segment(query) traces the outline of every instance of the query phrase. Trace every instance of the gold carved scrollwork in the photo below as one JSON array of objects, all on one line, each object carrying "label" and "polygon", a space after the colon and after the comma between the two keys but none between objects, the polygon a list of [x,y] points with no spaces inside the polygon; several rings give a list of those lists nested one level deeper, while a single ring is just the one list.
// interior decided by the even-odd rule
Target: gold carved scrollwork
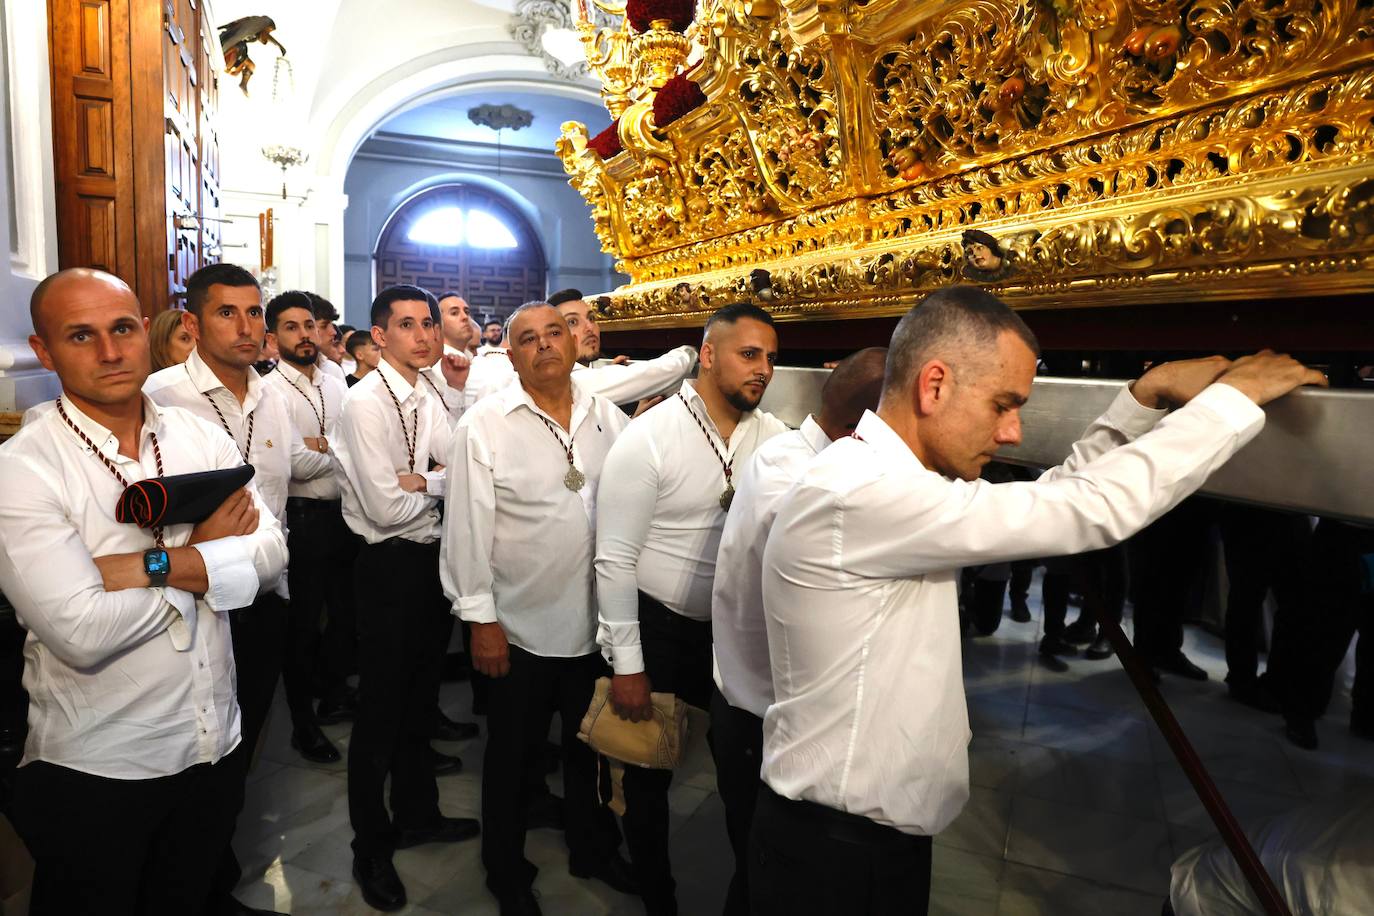
[{"label": "gold carved scrollwork", "polygon": [[613,296],[612,320],[693,322],[723,296],[749,297],[748,270],[761,266],[770,270],[780,315],[869,314],[905,308],[916,295],[965,278],[961,233],[976,228],[996,236],[1015,269],[988,279],[1012,302],[1028,305],[1140,301],[1144,296],[1183,299],[1374,289],[1371,195],[1374,179],[1374,3],[1369,0],[953,0],[931,5],[898,0],[703,0],[689,32],[706,105],[661,129],[650,115],[655,90],[639,67],[628,88],[618,84],[623,154],[606,163],[585,149],[586,130],[568,124],[558,147],[573,185],[588,201],[599,238],[632,279]]}]

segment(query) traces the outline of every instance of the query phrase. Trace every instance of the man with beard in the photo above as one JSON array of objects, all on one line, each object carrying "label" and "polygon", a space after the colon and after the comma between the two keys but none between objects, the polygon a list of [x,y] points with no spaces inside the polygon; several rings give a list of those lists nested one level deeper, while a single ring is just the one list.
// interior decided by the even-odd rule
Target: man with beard
[{"label": "man with beard", "polygon": [[499,321],[492,320],[485,323],[482,329],[482,343],[490,347],[497,347],[501,344],[503,333],[503,324]]},{"label": "man with beard", "polygon": [[681,346],[655,359],[629,362],[622,356],[607,365],[591,368],[591,363],[602,358],[600,333],[594,309],[584,300],[580,290],[568,289],[553,293],[548,300],[562,315],[578,345],[578,355],[574,371],[578,372],[578,384],[619,405],[633,404],[670,390],[690,373],[697,360],[696,349],[688,345]]},{"label": "man with beard", "polygon": [[[605,463],[599,495],[596,564],[600,622],[599,640],[614,668],[610,698],[616,713],[634,722],[651,716],[650,689],[673,694],[699,708],[708,709],[712,690],[711,596],[719,539],[734,492],[732,476],[764,441],[788,429],[779,419],[756,409],[772,376],[778,345],[772,317],[755,305],[741,303],[720,308],[707,322],[700,356],[701,370],[696,381],[685,381],[674,398],[632,421],[613,446]],[[623,821],[637,879],[649,915],[677,913],[674,884],[668,852],[668,771],[629,767],[624,776],[626,811]]]},{"label": "man with beard", "polygon": [[36,861],[31,912],[37,916],[203,913],[218,859],[227,843],[243,790],[242,763],[253,750],[241,734],[227,614],[279,580],[287,551],[279,526],[250,483],[201,522],[144,528],[115,521],[114,507],[131,480],[241,467],[241,453],[218,426],[177,408],[161,408],[141,393],[150,366],[147,324],[135,295],[123,281],[97,270],[69,269],[40,282],[31,299],[33,352],[61,383],[61,395],[0,448],[0,583],[26,632],[24,677],[31,726],[15,785],[11,818]]},{"label": "man with beard", "polygon": [[[185,321],[197,344],[185,363],[159,371],[148,378],[143,390],[159,405],[181,407],[224,430],[236,444],[245,463],[255,466],[254,482],[269,510],[286,530],[286,502],[292,477],[313,478],[331,469],[330,455],[316,448],[307,448],[280,393],[266,384],[252,367],[264,345],[266,332],[260,289],[254,276],[237,265],[217,264],[201,268],[187,280]],[[287,576],[263,589],[251,606],[229,611],[245,746],[254,748],[267,718],[279,672],[287,622]],[[241,874],[232,850],[226,845],[216,887],[222,911],[234,912],[231,892]],[[244,778],[252,754],[244,755]]]},{"label": "man with beard", "polygon": [[[354,387],[344,405],[335,448],[340,468],[344,520],[364,541],[357,560],[359,703],[348,756],[349,814],[354,833],[354,875],[369,906],[388,912],[406,904],[406,891],[392,861],[395,850],[427,843],[460,841],[479,835],[475,819],[444,817],[440,812],[430,739],[444,651],[451,619],[439,578],[440,502],[444,494],[444,475],[429,464],[446,461],[452,433],[448,414],[421,375],[433,362],[437,304],[429,292],[414,286],[393,286],[381,292],[371,306],[372,334],[384,357],[377,368]],[[390,812],[384,799],[390,777]]]},{"label": "man with beard", "polygon": [[482,777],[483,857],[488,886],[498,899],[502,914],[539,914],[531,888],[535,869],[523,855],[530,791],[529,767],[541,764],[552,711],[560,712],[569,870],[575,876],[600,878],[620,890],[633,892],[628,865],[614,852],[619,840],[599,818],[595,755],[576,735],[605,663],[596,651],[596,617],[592,570],[597,490],[604,456],[629,420],[610,402],[579,389],[572,371],[577,347],[557,311],[541,302],[520,307],[510,319],[511,357],[520,380],[466,412],[456,432],[449,465],[449,499],[466,510],[446,514],[442,570],[454,613],[471,625],[474,668],[488,677],[488,739]]},{"label": "man with beard", "polygon": [[[354,595],[334,573],[351,567],[357,551],[355,539],[343,521],[338,486],[331,463],[309,478],[294,474],[288,486],[287,513],[288,523],[290,619],[282,674],[293,725],[291,744],[306,760],[325,763],[337,761],[340,755],[320,729],[312,700],[316,683],[317,659],[322,662],[320,720],[336,722],[352,718],[356,702],[345,682],[352,660],[355,637]],[[277,349],[281,359],[264,381],[280,393],[307,448],[326,455],[342,409],[346,386],[317,367],[317,332],[309,297],[301,291],[284,292],[268,303],[266,312],[267,338]],[[327,608],[328,620],[322,649],[319,627],[321,612]]]}]

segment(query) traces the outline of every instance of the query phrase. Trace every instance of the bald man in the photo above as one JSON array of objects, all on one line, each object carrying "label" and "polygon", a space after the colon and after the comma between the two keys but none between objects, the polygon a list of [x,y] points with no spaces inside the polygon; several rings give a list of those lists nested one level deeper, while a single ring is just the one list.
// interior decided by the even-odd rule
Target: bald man
[{"label": "bald man", "polygon": [[[777,334],[770,314],[750,303],[722,307],[708,319],[701,350],[699,378],[684,382],[676,395],[633,420],[613,445],[605,463],[599,492],[595,559],[600,620],[598,639],[614,665],[610,699],[618,715],[638,721],[651,716],[650,690],[672,693],[699,709],[709,707],[712,688],[711,592],[720,535],[735,492],[734,476],[762,443],[788,430],[780,420],[757,407],[772,376],[778,348]],[[626,836],[647,912],[653,916],[678,912],[669,858],[667,794],[671,779],[670,771],[629,767],[624,775]]]},{"label": "bald man", "polygon": [[201,912],[242,795],[240,726],[228,611],[246,605],[283,573],[287,551],[281,527],[251,486],[237,492],[204,521],[143,529],[116,521],[115,507],[128,484],[148,478],[236,467],[243,463],[237,448],[222,430],[177,407],[160,407],[141,392],[150,367],[147,327],[138,300],[124,282],[100,271],[77,269],[58,273],[39,284],[31,299],[32,347],[43,366],[58,375],[63,393],[0,449],[0,585],[26,631],[24,685],[30,697],[28,738],[15,783],[14,824],[36,861],[31,914],[180,914]]},{"label": "bald man", "polygon": [[735,498],[722,529],[711,601],[711,618],[715,663],[715,689],[711,698],[712,746],[719,792],[726,809],[727,829],[737,864],[724,907],[726,914],[748,914],[747,845],[754,804],[758,791],[764,713],[774,698],[762,593],[763,553],[780,502],[811,460],[834,441],[850,436],[866,411],[876,409],[882,385],[887,348],[875,346],[851,355],[837,365],[822,388],[820,416],[807,416],[799,429],[775,437],[760,446],[737,479]]}]

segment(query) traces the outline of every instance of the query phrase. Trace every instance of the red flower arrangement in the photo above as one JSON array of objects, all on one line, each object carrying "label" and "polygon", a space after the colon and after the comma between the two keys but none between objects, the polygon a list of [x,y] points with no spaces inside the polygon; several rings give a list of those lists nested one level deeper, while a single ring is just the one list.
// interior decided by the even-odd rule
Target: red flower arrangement
[{"label": "red flower arrangement", "polygon": [[653,113],[655,126],[663,128],[701,106],[706,100],[706,96],[697,83],[689,78],[685,72],[673,77],[658,90],[653,99]]},{"label": "red flower arrangement", "polygon": [[625,14],[635,32],[646,32],[654,20],[669,20],[671,30],[682,32],[692,23],[695,13],[695,0],[627,0]]},{"label": "red flower arrangement", "polygon": [[624,150],[618,133],[619,119],[615,119],[610,126],[587,141],[587,148],[592,150],[603,160],[608,160]]}]

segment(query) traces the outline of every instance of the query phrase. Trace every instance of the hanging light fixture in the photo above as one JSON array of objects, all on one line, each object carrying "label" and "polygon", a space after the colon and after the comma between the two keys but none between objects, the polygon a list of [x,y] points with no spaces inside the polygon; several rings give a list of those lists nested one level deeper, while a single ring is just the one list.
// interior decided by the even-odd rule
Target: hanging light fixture
[{"label": "hanging light fixture", "polygon": [[272,132],[278,136],[278,142],[263,146],[260,150],[266,159],[280,167],[282,174],[282,199],[287,199],[287,169],[305,165],[309,159],[309,153],[294,142],[293,134],[299,121],[290,110],[294,102],[294,75],[291,63],[284,55],[275,60],[269,124]]}]

